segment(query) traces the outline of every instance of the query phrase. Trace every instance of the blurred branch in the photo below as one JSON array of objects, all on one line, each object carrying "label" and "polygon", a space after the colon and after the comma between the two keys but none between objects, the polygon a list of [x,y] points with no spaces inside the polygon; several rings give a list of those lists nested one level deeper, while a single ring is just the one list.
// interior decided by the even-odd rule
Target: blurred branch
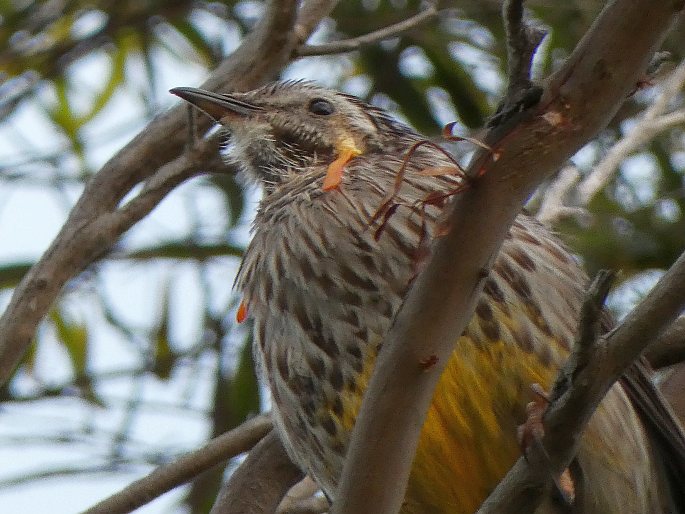
[{"label": "blurred branch", "polygon": [[153,499],[181,484],[191,480],[203,471],[240,454],[250,449],[268,434],[271,429],[271,420],[269,415],[260,415],[247,421],[235,429],[209,441],[206,445],[198,450],[188,453],[169,464],[161,466],[147,476],[131,484],[124,489],[85,511],[84,514],[122,514],[127,513],[148,503]]},{"label": "blurred branch", "polygon": [[[0,80],[9,77],[4,86],[10,85],[8,94],[0,98],[0,121],[15,111],[16,106],[30,94],[35,92],[35,86],[45,80],[56,81],[65,76],[71,64],[102,49],[110,52],[125,38],[134,35],[141,39],[153,39],[154,28],[161,23],[173,24],[185,18],[195,6],[192,1],[183,0],[170,3],[139,5],[123,5],[117,9],[110,9],[106,2],[97,1],[84,4],[77,2],[37,2],[33,13],[31,4],[25,9],[20,8],[10,14],[11,8],[3,12],[3,31],[0,35],[5,36],[0,44]],[[107,12],[106,21],[96,30],[83,35],[73,28],[85,17],[99,11]]]},{"label": "blurred branch", "polygon": [[[215,137],[197,145],[194,151],[185,153],[162,166],[146,181],[140,193],[121,207],[102,212],[99,203],[106,191],[101,191],[88,195],[89,187],[77,204],[56,240],[39,262],[31,268],[15,291],[10,304],[0,320],[0,378],[6,380],[32,340],[37,324],[48,309],[66,281],[93,261],[102,256],[118,239],[128,229],[146,215],[176,186],[188,178],[204,170],[201,164],[216,160],[219,138]],[[110,191],[114,186],[105,176],[103,187]]]},{"label": "blurred branch", "polygon": [[122,252],[113,252],[110,257],[113,259],[124,260],[136,260],[147,261],[151,259],[203,260],[214,257],[241,257],[244,251],[243,247],[229,244],[201,244],[181,242],[170,242],[152,247],[126,251]]},{"label": "blurred branch", "polygon": [[321,514],[327,511],[330,506],[317,485],[309,476],[307,476],[292,487],[284,497],[276,510],[276,514]]},{"label": "blurred branch", "polygon": [[621,162],[631,153],[652,139],[660,132],[668,128],[685,123],[685,109],[665,114],[671,101],[682,89],[685,82],[685,61],[682,61],[663,85],[662,90],[633,129],[616,144],[611,149],[599,165],[594,168],[592,173],[578,185],[579,203],[586,206],[593,196],[604,187],[609,179],[616,171]]},{"label": "blurred branch", "polygon": [[[523,203],[542,180],[559,167],[591,137],[608,124],[645,69],[684,2],[663,4],[644,0],[614,0],[606,6],[564,65],[547,80],[539,104],[509,118],[486,134],[485,141],[493,150],[477,153],[467,171],[472,181],[471,187],[455,197],[448,215],[449,234],[434,241],[431,259],[415,280],[383,343],[353,431],[341,480],[332,510],[334,514],[367,512],[396,514],[401,507],[420,432],[438,380],[454,349],[455,334],[461,334],[472,316],[484,279],[508,229]],[[427,372],[419,363],[428,358],[438,363]],[[459,255],[459,266],[454,265],[454,255]]]},{"label": "blurred branch", "polygon": [[371,44],[397,36],[420,25],[436,18],[438,14],[437,8],[431,3],[428,7],[421,12],[407,19],[379,30],[354,38],[330,43],[315,45],[304,45],[297,49],[298,56],[306,56],[327,55],[348,52],[356,50],[365,45]]},{"label": "blurred branch", "polygon": [[[576,171],[575,176],[568,174],[560,176],[545,193],[545,198],[537,214],[537,218],[544,223],[550,224],[569,214],[577,214],[579,210],[587,206],[596,194],[604,188],[609,180],[616,174],[622,162],[638,149],[652,140],[660,133],[670,128],[685,124],[685,108],[666,113],[671,102],[682,89],[685,84],[685,61],[683,61],[664,82],[659,94],[628,133],[612,146],[604,157],[592,170],[590,174],[579,183],[580,176]],[[565,207],[566,198],[573,188],[577,189],[576,207]]]},{"label": "blurred branch", "polygon": [[656,341],[647,347],[644,354],[652,366],[657,369],[676,364],[685,361],[685,315],[679,318],[658,337]]},{"label": "blurred branch", "polygon": [[564,203],[568,194],[576,185],[580,178],[580,172],[572,163],[563,167],[559,172],[557,176],[547,187],[542,195],[540,206],[536,214],[536,218],[540,221],[550,225],[560,218],[566,216],[583,214],[584,210],[580,207],[568,207]]},{"label": "blurred branch", "polygon": [[60,466],[51,468],[45,468],[40,471],[33,473],[28,473],[12,478],[0,479],[0,489],[10,488],[18,486],[25,486],[30,482],[38,482],[50,479],[64,477],[91,476],[94,474],[99,474],[116,471],[120,471],[124,469],[123,462],[119,462],[108,460],[108,462],[98,465],[93,465],[81,467],[76,467],[76,464],[70,463],[64,466]]},{"label": "blurred branch", "polygon": [[298,39],[300,44],[305,42],[316,29],[321,21],[330,14],[337,4],[339,0],[304,0],[300,8],[294,28],[294,32]]},{"label": "blurred branch", "polygon": [[685,253],[683,253],[645,298],[624,320],[620,326],[593,344],[578,345],[559,374],[554,389],[563,391],[561,395],[550,404],[544,417],[545,431],[543,442],[544,448],[537,446],[531,447],[525,457],[521,457],[476,514],[514,514],[533,511],[544,485],[550,478],[547,467],[539,463],[548,461],[554,470],[560,472],[570,465],[580,440],[579,436],[606,393],[616,381],[639,357],[642,352],[685,308]]},{"label": "blurred branch", "polygon": [[[108,249],[122,233],[148,213],[174,186],[194,174],[220,166],[216,138],[200,144],[192,153],[184,153],[187,129],[186,108],[179,105],[153,120],[142,132],[112,158],[90,181],[59,234],[41,259],[24,278],[16,289],[8,307],[0,320],[0,383],[5,383],[33,339],[37,325],[45,314],[65,283]],[[201,87],[216,91],[240,90],[254,87],[273,77],[289,60],[298,41],[294,34],[298,3],[294,0],[272,0],[254,31],[247,36],[239,48],[225,60]],[[142,193],[120,207],[121,200],[141,181],[145,182]],[[198,119],[199,130],[206,130],[211,123],[203,118]],[[311,29],[316,25],[311,18],[305,26]],[[313,3],[308,13],[319,12],[311,9],[322,3]]]},{"label": "blurred branch", "polygon": [[[67,381],[60,383],[53,382],[48,385],[34,386],[32,393],[23,394],[11,393],[9,391],[0,391],[0,401],[17,403],[29,402],[54,397],[63,397],[67,396],[80,397],[78,393],[94,384],[109,380],[139,377],[147,373],[154,373],[156,366],[167,364],[158,359],[143,359],[144,364],[133,367],[126,367],[104,371],[87,371],[77,374]],[[175,350],[167,358],[168,360],[179,361],[183,359],[197,360],[204,352],[215,349],[214,342],[203,341],[181,350]],[[143,406],[153,406],[158,409],[163,405],[147,400]],[[107,402],[117,401],[116,397],[108,394]],[[130,330],[126,335],[129,339],[133,337],[134,330]],[[111,323],[119,325],[115,320],[107,319]],[[106,318],[109,314],[105,313]]]},{"label": "blurred branch", "polygon": [[[190,243],[180,241],[161,244],[153,247],[130,250],[113,250],[109,258],[115,260],[134,260],[147,261],[154,259],[195,260],[199,261],[216,257],[241,257],[244,249],[240,246],[228,244],[202,244]],[[32,267],[34,263],[30,262],[22,263],[16,263],[0,265],[0,290],[15,287]]]},{"label": "blurred branch", "polygon": [[296,465],[292,463],[275,431],[272,431],[257,444],[223,487],[212,509],[210,514],[273,514],[284,496],[292,486],[302,479],[302,473]]}]

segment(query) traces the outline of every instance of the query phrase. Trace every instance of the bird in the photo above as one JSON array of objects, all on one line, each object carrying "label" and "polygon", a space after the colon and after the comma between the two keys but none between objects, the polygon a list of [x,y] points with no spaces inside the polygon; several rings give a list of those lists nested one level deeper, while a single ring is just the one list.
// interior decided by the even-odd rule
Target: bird
[{"label": "bird", "polygon": [[[430,200],[458,194],[467,183],[451,155],[385,111],[355,97],[305,81],[279,81],[248,92],[221,94],[185,86],[170,90],[220,123],[228,133],[226,157],[264,190],[234,287],[243,295],[237,318],[253,322],[253,349],[259,372],[271,391],[274,424],[291,459],[318,484],[333,503],[355,421],[382,342],[417,273],[426,249],[444,228],[439,221],[445,203]],[[469,514],[475,511],[522,453],[516,429],[525,423],[532,383],[548,389],[573,348],[587,277],[577,259],[551,231],[524,212],[516,217],[486,278],[473,316],[463,334],[454,334],[455,348],[438,382],[421,434],[401,511],[405,514]],[[599,406],[582,437],[567,498],[559,491],[537,509],[537,514],[572,511],[587,514],[685,514],[684,485],[685,437],[643,367],[632,367],[634,378],[615,383]]]}]

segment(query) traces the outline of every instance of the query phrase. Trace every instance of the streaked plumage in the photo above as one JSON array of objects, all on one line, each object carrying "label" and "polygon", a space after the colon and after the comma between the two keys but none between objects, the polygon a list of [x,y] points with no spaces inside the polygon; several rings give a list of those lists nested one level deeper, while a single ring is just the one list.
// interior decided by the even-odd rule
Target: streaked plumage
[{"label": "streaked plumage", "polygon": [[[316,480],[330,498],[334,496],[352,426],[379,347],[415,275],[421,244],[431,239],[440,208],[420,203],[429,193],[453,191],[461,182],[457,175],[423,176],[418,172],[430,167],[452,165],[446,156],[427,145],[415,150],[395,202],[400,204],[377,239],[372,218],[392,187],[407,150],[422,137],[377,109],[354,98],[306,83],[277,83],[246,94],[214,95],[187,89],[175,91],[230,128],[233,159],[266,189],[254,225],[254,236],[248,248],[236,283],[254,323],[255,354],[273,395],[275,421],[291,457]],[[513,225],[485,285],[474,316],[463,336],[455,333],[456,349],[439,383],[421,437],[403,509],[405,513],[473,513],[520,454],[515,428],[523,422],[532,382],[548,388],[573,343],[586,276],[566,249],[538,222],[521,214]],[[587,514],[685,512],[675,481],[666,477],[660,451],[639,417],[649,415],[649,407],[635,408],[619,383],[611,390],[592,419],[577,457],[583,476],[577,477],[578,511]],[[342,140],[352,141],[363,153],[347,163],[340,186],[331,192],[321,189],[328,165],[336,158]],[[675,435],[667,442],[685,459],[685,441],[675,424]],[[555,512],[553,502],[542,507],[538,512]],[[641,387],[652,387],[646,379]]]}]

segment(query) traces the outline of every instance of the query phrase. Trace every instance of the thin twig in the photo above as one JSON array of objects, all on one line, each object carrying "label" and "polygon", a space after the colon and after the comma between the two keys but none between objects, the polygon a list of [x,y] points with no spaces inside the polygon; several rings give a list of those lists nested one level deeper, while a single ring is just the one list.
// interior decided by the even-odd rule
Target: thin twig
[{"label": "thin twig", "polygon": [[407,19],[379,30],[354,38],[328,43],[316,45],[303,45],[297,51],[298,56],[309,56],[326,55],[350,52],[358,49],[363,46],[379,42],[399,35],[412,29],[437,17],[438,11],[436,7],[432,4],[419,13]]},{"label": "thin twig", "polygon": [[507,97],[512,98],[519,96],[522,90],[528,90],[531,86],[531,71],[533,56],[546,34],[542,28],[532,26],[524,19],[523,6],[523,0],[507,0],[503,5],[503,16],[507,38],[507,66],[508,86]]},{"label": "thin twig", "polygon": [[113,495],[87,510],[82,514],[125,514],[148,503],[153,499],[181,484],[190,481],[202,472],[220,463],[247,451],[254,446],[269,433],[272,427],[270,415],[260,415],[249,420],[238,427],[209,441],[206,445],[199,449],[188,453],[171,463],[159,467],[150,474],[143,478],[134,482],[121,491]]},{"label": "thin twig", "polygon": [[[88,465],[81,465],[77,462],[70,461],[68,465],[60,465],[48,467],[44,467],[40,471],[30,472],[13,477],[11,476],[0,479],[0,490],[4,490],[19,487],[25,487],[30,483],[42,484],[55,479],[68,479],[69,483],[75,483],[83,477],[86,480],[91,477],[96,476],[102,477],[105,473],[112,473],[114,469],[118,473],[139,469],[140,461],[133,462],[113,461],[109,458],[106,463],[94,464],[90,458]],[[42,443],[45,444],[46,438],[40,438]]]},{"label": "thin twig", "polygon": [[531,70],[533,57],[538,47],[546,35],[546,31],[538,27],[531,26],[524,18],[523,0],[508,0],[503,3],[502,11],[507,39],[507,69],[508,85],[505,97],[498,107],[496,114],[489,120],[488,125],[492,127],[502,123],[516,113],[531,107],[537,103],[542,92],[541,88],[534,85],[531,79]]},{"label": "thin twig", "polygon": [[[588,289],[585,300],[581,308],[578,335],[576,339],[574,356],[574,374],[585,368],[594,353],[593,349],[601,330],[601,319],[604,305],[610,289],[616,277],[615,271],[600,270]],[[553,391],[552,400],[561,395],[564,391]]]}]

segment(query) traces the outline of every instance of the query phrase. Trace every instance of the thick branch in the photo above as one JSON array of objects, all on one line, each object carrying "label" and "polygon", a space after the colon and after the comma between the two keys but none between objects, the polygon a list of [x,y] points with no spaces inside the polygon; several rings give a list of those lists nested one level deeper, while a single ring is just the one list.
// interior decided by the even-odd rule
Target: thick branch
[{"label": "thick branch", "polygon": [[271,514],[275,512],[280,502],[289,489],[303,478],[303,474],[292,462],[287,455],[283,446],[276,433],[273,431],[255,446],[246,459],[234,473],[229,481],[225,484],[212,509],[210,514]]},{"label": "thick branch", "polygon": [[195,478],[196,476],[218,464],[249,450],[269,434],[272,426],[269,415],[261,415],[246,422],[234,429],[210,441],[203,447],[198,450],[188,453],[171,463],[159,467],[149,475],[131,484],[124,489],[87,510],[82,514],[125,514],[145,505],[155,498],[176,487]]},{"label": "thick branch", "polygon": [[[417,278],[383,345],[355,427],[333,513],[397,513],[401,506],[420,431],[437,382],[454,348],[455,334],[461,334],[473,313],[484,277],[512,221],[537,184],[566,161],[577,149],[606,125],[637,82],[684,2],[652,2],[648,0],[615,0],[606,7],[564,66],[547,81],[540,105],[490,132],[485,139],[498,157],[494,163],[490,155],[478,155],[469,169],[470,176],[477,176],[469,190],[456,197],[449,216],[450,233],[433,244],[433,255],[427,267]],[[438,361],[428,372],[419,365],[428,358]],[[455,266],[454,255],[459,255],[459,265]]]}]

